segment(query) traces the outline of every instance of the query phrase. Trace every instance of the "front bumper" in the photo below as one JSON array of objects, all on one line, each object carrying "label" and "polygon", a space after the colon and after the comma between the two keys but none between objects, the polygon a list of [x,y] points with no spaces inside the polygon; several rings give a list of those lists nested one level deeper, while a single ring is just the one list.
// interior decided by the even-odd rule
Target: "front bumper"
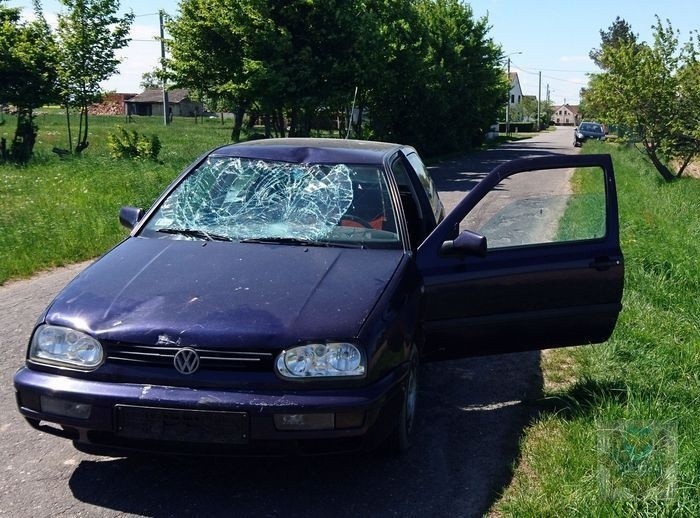
[{"label": "front bumper", "polygon": [[[365,387],[327,390],[301,390],[294,392],[251,392],[119,383],[89,381],[22,368],[15,375],[14,382],[19,410],[32,426],[42,431],[73,440],[77,449],[91,453],[117,456],[132,452],[208,455],[244,455],[311,454],[366,450],[375,447],[391,432],[400,410],[408,366],[400,366],[378,381]],[[117,430],[117,405],[166,409],[237,412],[245,414],[244,444],[221,444],[186,440],[180,441],[126,437]],[[325,430],[278,430],[273,416],[280,414],[325,414],[335,414],[335,427]],[[42,412],[41,396],[90,406],[89,416],[84,419]]]},{"label": "front bumper", "polygon": [[580,137],[577,135],[575,135],[575,143],[578,144],[582,144],[589,140],[595,140],[604,141],[606,140],[605,136],[591,135],[584,135]]}]

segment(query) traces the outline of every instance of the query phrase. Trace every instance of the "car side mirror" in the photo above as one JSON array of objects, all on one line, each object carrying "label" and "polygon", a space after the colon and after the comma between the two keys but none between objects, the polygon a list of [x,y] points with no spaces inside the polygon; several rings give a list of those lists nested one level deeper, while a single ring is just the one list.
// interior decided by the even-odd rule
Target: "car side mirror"
[{"label": "car side mirror", "polygon": [[125,206],[120,208],[119,215],[119,220],[122,226],[123,226],[130,230],[134,228],[136,224],[140,221],[144,214],[143,209],[129,206]]},{"label": "car side mirror", "polygon": [[464,230],[453,240],[446,241],[442,244],[440,252],[446,255],[471,255],[483,257],[487,254],[487,237],[468,230]]}]

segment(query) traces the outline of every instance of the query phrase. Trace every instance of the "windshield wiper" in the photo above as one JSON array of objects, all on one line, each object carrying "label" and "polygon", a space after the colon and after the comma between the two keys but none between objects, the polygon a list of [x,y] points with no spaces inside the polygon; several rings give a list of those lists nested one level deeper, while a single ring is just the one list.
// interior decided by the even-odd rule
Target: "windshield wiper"
[{"label": "windshield wiper", "polygon": [[247,238],[240,241],[242,243],[276,244],[317,247],[330,247],[353,248],[363,249],[365,245],[359,244],[327,242],[322,242],[305,239],[289,237],[261,237],[257,238]]},{"label": "windshield wiper", "polygon": [[157,232],[172,234],[177,234],[195,237],[207,240],[208,241],[231,241],[230,237],[223,235],[209,232],[201,229],[181,228],[162,228],[157,230]]}]

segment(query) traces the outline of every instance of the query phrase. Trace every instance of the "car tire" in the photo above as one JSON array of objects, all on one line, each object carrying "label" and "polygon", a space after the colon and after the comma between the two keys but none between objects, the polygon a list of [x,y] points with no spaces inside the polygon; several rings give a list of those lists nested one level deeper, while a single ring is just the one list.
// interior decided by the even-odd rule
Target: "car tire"
[{"label": "car tire", "polygon": [[418,389],[418,375],[419,357],[416,345],[414,344],[411,349],[409,370],[402,396],[401,408],[394,429],[389,436],[384,444],[386,452],[393,455],[400,455],[409,449],[411,432],[415,421],[417,395]]}]

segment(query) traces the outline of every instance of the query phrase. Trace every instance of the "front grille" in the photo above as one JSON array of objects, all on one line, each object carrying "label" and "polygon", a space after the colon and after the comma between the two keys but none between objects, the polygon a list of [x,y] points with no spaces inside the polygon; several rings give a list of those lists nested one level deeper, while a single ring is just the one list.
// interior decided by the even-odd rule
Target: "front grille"
[{"label": "front grille", "polygon": [[[215,370],[239,370],[266,371],[271,369],[273,360],[273,353],[259,352],[216,350],[193,348],[197,351],[200,361],[200,369]],[[107,361],[122,364],[130,364],[146,366],[159,366],[172,368],[175,354],[182,348],[178,347],[158,346],[146,346],[127,344],[104,344]]]}]

